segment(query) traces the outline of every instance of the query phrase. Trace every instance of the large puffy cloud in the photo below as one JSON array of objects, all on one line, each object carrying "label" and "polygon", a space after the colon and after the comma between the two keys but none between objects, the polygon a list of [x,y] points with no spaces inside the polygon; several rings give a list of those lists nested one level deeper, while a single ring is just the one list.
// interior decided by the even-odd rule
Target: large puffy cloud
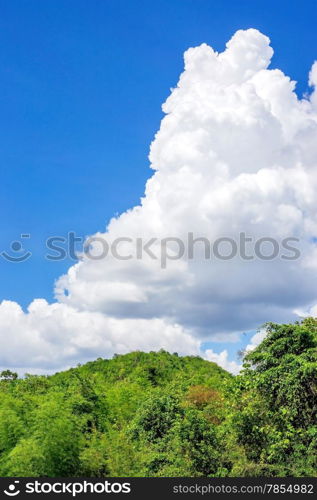
[{"label": "large puffy cloud", "polygon": [[[26,314],[14,303],[3,303],[0,310],[0,337],[9,334],[0,354],[0,365],[35,366],[39,368],[61,367],[91,357],[138,349],[148,350],[162,348],[192,354],[199,352],[199,342],[221,338],[224,342],[243,331],[250,330],[269,320],[280,321],[293,319],[295,309],[308,308],[316,302],[316,293],[313,276],[317,263],[314,237],[317,233],[317,200],[315,195],[317,180],[317,104],[316,96],[317,67],[315,62],[310,73],[311,96],[300,100],[296,95],[294,83],[278,69],[268,69],[273,52],[268,38],[254,29],[236,32],[223,53],[218,53],[206,44],[188,50],[185,54],[185,70],[163,106],[165,116],[151,146],[150,161],[155,173],[148,181],[140,205],[111,220],[105,232],[95,235],[111,244],[118,238],[130,238],[134,243],[123,239],[116,250],[132,259],[124,260],[110,256],[97,260],[85,255],[56,284],[56,303],[50,305],[43,301],[34,301]],[[207,237],[212,243],[222,236],[238,241],[240,232],[254,240],[265,237],[275,238],[280,245],[284,238],[296,236],[301,253],[300,259],[246,260],[239,256],[230,260],[204,259],[204,243],[196,242],[193,260],[185,257],[168,261],[163,269],[160,260],[160,239],[174,237],[187,242],[189,232],[196,238]],[[154,259],[143,252],[142,259],[137,253],[135,242],[137,238],[159,240],[150,247],[158,258]],[[177,255],[177,244],[169,242],[166,248],[170,256]],[[223,366],[230,366],[224,350],[218,357]],[[210,359],[216,355],[210,349],[206,355]],[[91,245],[97,253],[98,241]],[[253,241],[246,252],[252,254]]]}]

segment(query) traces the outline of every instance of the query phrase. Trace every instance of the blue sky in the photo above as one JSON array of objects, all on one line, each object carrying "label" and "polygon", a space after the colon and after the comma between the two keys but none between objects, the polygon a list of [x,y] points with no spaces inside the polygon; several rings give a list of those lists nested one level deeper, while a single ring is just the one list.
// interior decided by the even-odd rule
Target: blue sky
[{"label": "blue sky", "polygon": [[21,233],[31,233],[31,239],[24,244],[33,252],[32,258],[22,264],[13,264],[0,258],[0,299],[15,300],[25,307],[37,296],[52,300],[53,281],[69,267],[71,261],[49,262],[44,258],[46,238],[52,235],[66,235],[69,230],[84,236],[104,229],[109,218],[137,204],[144,190],[145,181],[152,173],[149,168],[148,149],[162,117],[161,106],[183,68],[183,51],[206,41],[219,51],[237,29],[255,27],[270,37],[275,51],[273,64],[298,81],[299,95],[307,91],[307,74],[316,55],[317,39],[316,23],[317,5],[316,1],[306,1],[304,5],[296,1],[246,1],[178,0],[142,1],[138,0],[42,1],[0,1],[0,88],[1,180],[0,187],[1,219],[0,250],[9,250],[11,241],[19,240]]}]

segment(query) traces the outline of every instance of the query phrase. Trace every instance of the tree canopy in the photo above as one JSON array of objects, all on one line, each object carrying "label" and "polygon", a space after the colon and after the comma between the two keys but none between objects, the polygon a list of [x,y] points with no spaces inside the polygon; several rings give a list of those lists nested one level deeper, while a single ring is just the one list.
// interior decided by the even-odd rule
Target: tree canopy
[{"label": "tree canopy", "polygon": [[146,353],[136,352],[107,359],[100,359],[51,376],[26,375],[23,379],[8,370],[0,373],[0,476],[48,476],[124,477],[141,476],[317,476],[317,429],[316,425],[317,399],[317,320],[310,318],[294,324],[267,324],[265,337],[261,344],[245,355],[243,371],[234,377],[215,364],[196,357],[183,357],[163,351]]}]

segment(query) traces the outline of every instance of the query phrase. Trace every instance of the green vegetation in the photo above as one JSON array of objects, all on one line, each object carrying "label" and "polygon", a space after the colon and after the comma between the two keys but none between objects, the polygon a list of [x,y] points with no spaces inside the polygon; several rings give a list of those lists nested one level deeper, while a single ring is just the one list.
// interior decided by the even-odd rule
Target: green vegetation
[{"label": "green vegetation", "polygon": [[91,477],[122,476],[317,476],[317,320],[311,318],[299,323],[285,325],[267,324],[267,337],[258,347],[244,357],[244,369],[239,376],[233,377],[215,364],[196,357],[183,357],[163,351],[147,353],[136,352],[106,360],[100,359],[52,376],[28,376],[19,380],[15,373],[5,370],[0,376],[0,476],[87,476]]}]

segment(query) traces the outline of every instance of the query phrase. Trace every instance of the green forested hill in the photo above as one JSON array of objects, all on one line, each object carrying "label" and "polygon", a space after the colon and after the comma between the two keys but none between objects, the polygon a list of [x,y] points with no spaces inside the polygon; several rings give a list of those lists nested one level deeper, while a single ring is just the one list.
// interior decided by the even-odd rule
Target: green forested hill
[{"label": "green forested hill", "polygon": [[233,377],[215,364],[196,357],[183,357],[163,351],[147,353],[135,352],[108,360],[100,359],[52,376],[27,376],[20,380],[10,371],[1,372],[0,388],[0,476],[206,476],[317,475],[316,380],[316,320],[310,319],[295,325],[267,325],[267,336],[259,347],[245,356],[245,367],[240,376]]}]

